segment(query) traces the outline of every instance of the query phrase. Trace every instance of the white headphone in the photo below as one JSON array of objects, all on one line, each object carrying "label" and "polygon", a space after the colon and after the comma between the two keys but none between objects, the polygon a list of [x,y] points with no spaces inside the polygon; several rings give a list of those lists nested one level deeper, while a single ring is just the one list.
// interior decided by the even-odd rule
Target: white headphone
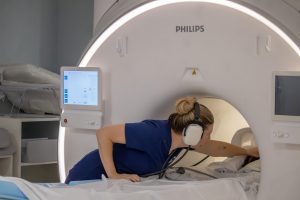
[{"label": "white headphone", "polygon": [[200,117],[200,104],[197,102],[195,102],[194,105],[194,116],[195,116],[194,120],[188,123],[184,129],[182,135],[183,133],[183,140],[186,145],[194,146],[195,145],[200,141],[203,135],[204,129],[204,125],[201,120]]}]

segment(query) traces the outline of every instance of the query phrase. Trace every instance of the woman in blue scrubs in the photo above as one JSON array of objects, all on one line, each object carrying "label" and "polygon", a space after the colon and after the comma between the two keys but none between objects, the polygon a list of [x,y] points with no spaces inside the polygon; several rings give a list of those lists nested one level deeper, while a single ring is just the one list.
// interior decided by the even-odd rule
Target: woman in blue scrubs
[{"label": "woman in blue scrubs", "polygon": [[[189,123],[195,119],[194,111],[197,100],[195,97],[186,97],[176,101],[176,112],[170,115],[169,120],[147,120],[137,123],[128,123],[109,126],[102,128],[97,131],[97,137],[99,149],[94,150],[88,154],[75,165],[69,172],[66,182],[82,180],[101,179],[102,174],[109,178],[116,179],[126,179],[135,182],[140,180],[140,176],[151,173],[157,172],[161,170],[169,155],[174,149],[187,147],[183,140],[182,133],[184,129]],[[231,144],[219,141],[209,140],[213,129],[214,118],[210,110],[204,106],[200,104],[200,119],[204,127],[203,137],[197,145],[193,146],[193,150],[212,156],[228,157],[240,155],[248,155],[258,157],[258,152],[256,148],[247,150]]]}]

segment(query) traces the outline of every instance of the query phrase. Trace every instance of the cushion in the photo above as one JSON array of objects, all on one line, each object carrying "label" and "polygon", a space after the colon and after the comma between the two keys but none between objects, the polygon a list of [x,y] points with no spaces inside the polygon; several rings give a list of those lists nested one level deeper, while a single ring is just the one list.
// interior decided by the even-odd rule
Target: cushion
[{"label": "cushion", "polygon": [[249,163],[245,166],[238,171],[240,172],[245,172],[243,173],[248,172],[254,171],[259,172],[261,171],[261,164],[260,160],[256,160],[254,161]]},{"label": "cushion", "polygon": [[20,200],[28,200],[28,199],[20,189],[13,183],[5,181],[0,181],[0,199]]}]

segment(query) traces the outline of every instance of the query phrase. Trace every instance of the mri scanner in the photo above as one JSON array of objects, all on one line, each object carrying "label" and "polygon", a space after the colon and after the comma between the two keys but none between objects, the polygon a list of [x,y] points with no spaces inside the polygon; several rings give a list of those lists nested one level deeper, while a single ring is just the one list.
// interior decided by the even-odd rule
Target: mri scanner
[{"label": "mri scanner", "polygon": [[[260,200],[300,199],[299,187],[300,183],[299,171],[300,167],[300,122],[298,117],[287,114],[277,115],[275,108],[276,81],[278,77],[299,76],[300,69],[299,14],[293,10],[281,21],[272,16],[272,12],[266,12],[266,6],[260,10],[250,1],[184,0],[134,1],[119,1],[101,18],[96,27],[97,34],[80,59],[79,67],[99,67],[103,74],[103,98],[104,104],[101,125],[139,121],[151,118],[165,119],[173,111],[175,99],[188,95],[195,95],[212,110],[217,120],[215,125],[213,134],[217,137],[244,127],[250,126],[255,135],[259,147],[262,165],[261,180],[258,196]],[[60,127],[59,153],[60,179],[64,180],[70,168],[84,155],[97,147],[95,130],[67,127]],[[274,2],[274,10],[280,12],[278,1]],[[295,21],[284,24],[288,17],[292,17]],[[281,11],[289,9],[285,7]],[[229,141],[230,136],[226,136]]]}]

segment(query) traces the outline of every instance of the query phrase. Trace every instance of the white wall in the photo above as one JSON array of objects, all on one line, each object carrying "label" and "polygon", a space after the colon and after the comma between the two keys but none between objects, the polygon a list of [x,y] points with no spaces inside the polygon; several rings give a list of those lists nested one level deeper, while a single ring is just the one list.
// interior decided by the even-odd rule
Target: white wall
[{"label": "white wall", "polygon": [[93,9],[94,4],[93,0],[57,0],[58,4],[57,9],[58,14],[57,18],[57,37],[55,53],[57,70],[62,66],[76,66],[84,50],[92,38],[93,34]]},{"label": "white wall", "polygon": [[56,72],[54,55],[56,38],[56,19],[57,21],[56,12],[56,1],[50,0],[45,0],[41,1],[37,0],[28,0],[24,1],[12,0],[0,0],[0,25],[1,29],[0,34],[0,65],[7,64],[22,63],[38,65],[49,69],[54,68],[51,70]]},{"label": "white wall", "polygon": [[59,69],[61,65],[76,65],[84,49],[92,37],[93,31],[93,0],[27,0],[23,1],[15,0],[1,0],[0,3],[0,65],[20,63],[18,64],[33,64],[47,69],[54,72],[59,73]]}]

